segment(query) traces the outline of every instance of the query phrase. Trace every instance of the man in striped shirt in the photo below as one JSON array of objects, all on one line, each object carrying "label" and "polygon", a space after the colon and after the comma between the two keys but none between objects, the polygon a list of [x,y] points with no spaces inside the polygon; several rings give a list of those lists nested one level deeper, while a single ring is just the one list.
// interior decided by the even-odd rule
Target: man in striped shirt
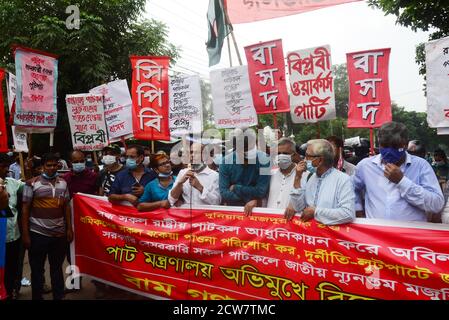
[{"label": "man in striped shirt", "polygon": [[66,253],[67,242],[71,242],[73,238],[69,200],[69,193],[66,182],[57,176],[58,158],[53,154],[46,154],[43,158],[43,174],[27,181],[23,193],[23,214],[22,218],[23,234],[23,243],[29,250],[29,258],[31,270],[32,292],[32,300],[41,300],[43,291],[43,276],[45,260],[48,255],[53,296],[56,301],[64,298],[64,279],[62,267]]}]

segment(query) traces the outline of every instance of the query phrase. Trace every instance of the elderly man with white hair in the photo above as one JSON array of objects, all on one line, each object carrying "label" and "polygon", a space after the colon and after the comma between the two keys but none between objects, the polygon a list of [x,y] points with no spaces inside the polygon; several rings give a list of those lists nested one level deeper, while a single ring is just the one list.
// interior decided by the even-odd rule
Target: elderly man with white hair
[{"label": "elderly man with white hair", "polygon": [[[355,196],[351,178],[347,175],[337,170],[333,167],[334,161],[334,153],[332,145],[327,140],[321,139],[308,141],[305,159],[297,165],[293,191],[291,193],[291,202],[296,212],[301,212],[301,220],[307,221],[313,218],[322,223],[328,225],[334,225],[348,223],[353,221],[355,217]],[[302,179],[303,175],[307,171],[316,171],[308,180]],[[294,214],[292,211],[285,211],[285,217],[290,220]]]}]

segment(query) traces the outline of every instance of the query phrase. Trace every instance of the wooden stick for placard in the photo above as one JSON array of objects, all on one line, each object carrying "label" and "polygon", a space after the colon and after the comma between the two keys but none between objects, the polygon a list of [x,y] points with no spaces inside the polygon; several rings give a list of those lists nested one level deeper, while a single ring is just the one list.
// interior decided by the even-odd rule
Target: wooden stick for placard
[{"label": "wooden stick for placard", "polygon": [[278,129],[277,114],[275,113],[271,114],[273,115],[273,123],[274,129]]},{"label": "wooden stick for placard", "polygon": [[370,154],[373,155],[374,155],[374,129],[372,128],[370,128]]},{"label": "wooden stick for placard", "polygon": [[98,161],[97,152],[95,151],[93,151],[94,164],[97,165],[98,165]]},{"label": "wooden stick for placard", "polygon": [[125,149],[125,153],[127,149],[126,140],[124,137],[121,137],[121,141]]},{"label": "wooden stick for placard", "polygon": [[151,143],[152,150],[152,154],[156,153],[155,152],[155,149],[154,140],[152,140]]},{"label": "wooden stick for placard", "polygon": [[23,156],[23,152],[19,152],[19,159],[21,170],[21,180],[24,181],[26,180],[25,173],[25,169]]},{"label": "wooden stick for placard", "polygon": [[234,66],[233,65],[232,62],[232,58],[231,49],[230,40],[228,36],[227,38],[227,43],[228,51],[229,59],[230,67]]},{"label": "wooden stick for placard", "polygon": [[52,132],[50,132],[49,137],[49,142],[50,152],[53,152],[54,146],[54,133]]},{"label": "wooden stick for placard", "polygon": [[[230,32],[233,42],[236,52],[240,67],[241,65],[242,67],[242,61],[239,50],[238,49],[237,43],[233,30],[231,29],[231,32]],[[232,29],[232,27],[228,14],[226,10],[224,10],[226,23],[230,25]],[[229,42],[229,39],[228,40]]]}]

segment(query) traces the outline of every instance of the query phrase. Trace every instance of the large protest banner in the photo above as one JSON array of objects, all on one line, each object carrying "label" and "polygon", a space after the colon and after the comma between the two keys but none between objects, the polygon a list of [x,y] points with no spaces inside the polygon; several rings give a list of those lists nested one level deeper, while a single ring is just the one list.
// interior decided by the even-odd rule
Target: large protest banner
[{"label": "large protest banner", "polygon": [[[27,133],[17,130],[16,126],[11,126],[13,139],[14,151],[19,152],[28,152]],[[15,75],[8,73],[7,89],[8,103],[8,107],[10,114],[13,114],[13,106],[15,102],[17,84]]]},{"label": "large protest banner", "polygon": [[257,125],[257,115],[253,103],[249,79],[247,66],[239,66],[235,67],[216,70],[210,72],[211,90],[214,103],[213,108],[215,124],[217,128],[224,128],[247,127]]},{"label": "large protest banner", "polygon": [[347,53],[347,67],[349,82],[349,102],[348,119],[347,128],[375,128],[379,127],[383,124],[392,120],[391,103],[388,75],[389,67],[389,58],[391,49],[380,49],[351,53]]},{"label": "large protest banner", "polygon": [[426,43],[425,47],[426,53],[426,82],[427,104],[427,120],[430,127],[449,127],[449,43],[449,37],[447,37]]},{"label": "large protest banner", "polygon": [[57,56],[27,48],[17,47],[15,50],[15,65],[17,82],[15,110],[14,117],[14,124],[21,127],[28,132],[52,132],[56,126],[57,122],[57,89],[58,63]]},{"label": "large protest banner", "polygon": [[423,223],[417,224],[358,219],[356,223],[336,226],[326,226],[313,221],[303,222],[296,218],[289,222],[283,219],[280,210],[276,214],[260,213],[262,209],[256,210],[253,216],[245,217],[240,207],[179,208],[163,209],[143,213],[131,206],[113,205],[104,198],[77,194],[74,198],[73,207],[75,235],[72,258],[81,274],[148,297],[168,299],[266,299],[289,300],[418,299],[449,300],[449,252],[447,245],[449,230],[447,226]]},{"label": "large protest banner", "polygon": [[83,94],[67,95],[66,98],[67,111],[70,125],[73,148],[74,150],[91,151],[102,150],[108,143],[106,128],[104,117],[103,96],[100,94],[92,94]]},{"label": "large protest banner", "polygon": [[107,126],[107,130],[109,139],[109,142],[115,142],[121,140],[122,137],[126,139],[132,137],[133,130],[132,125],[132,102],[128,87],[126,80],[117,80],[101,85],[94,88],[89,91],[91,93],[103,95],[104,111],[104,115]]},{"label": "large protest banner", "polygon": [[362,0],[312,0],[310,1],[294,0],[274,1],[260,0],[225,0],[226,8],[231,24],[245,23],[281,17],[310,11],[346,3],[360,1]]},{"label": "large protest banner", "polygon": [[260,43],[245,47],[245,52],[248,64],[248,70],[250,81],[252,95],[254,104],[257,114],[269,114],[281,112],[289,112],[290,109],[288,99],[288,95],[286,87],[285,71],[284,58],[281,39]]},{"label": "large protest banner", "polygon": [[333,83],[331,56],[330,45],[311,48],[288,53],[287,58],[288,69],[289,69],[291,94],[290,99],[291,115],[293,123],[314,123],[320,121],[335,119],[336,115],[335,104],[335,97]]},{"label": "large protest banner", "polygon": [[169,94],[170,92],[169,103],[170,107],[169,112],[169,119],[170,135],[173,137],[180,136],[191,133],[201,133],[203,129],[202,101],[200,79],[197,75],[190,76],[186,75],[179,75],[177,76],[170,77]]},{"label": "large protest banner", "polygon": [[0,113],[0,152],[4,152],[4,153],[8,152],[8,140],[7,136],[6,119],[5,112],[3,106],[4,106],[3,95],[3,81],[5,77],[5,71],[2,69],[0,69],[0,108],[1,106]]},{"label": "large protest banner", "polygon": [[131,56],[132,74],[132,97],[133,109],[132,113],[133,125],[133,134],[136,139],[147,140],[170,140],[170,135],[168,113],[169,106],[168,97],[169,93],[168,84],[168,77],[169,57],[162,56],[158,57],[148,56]]}]

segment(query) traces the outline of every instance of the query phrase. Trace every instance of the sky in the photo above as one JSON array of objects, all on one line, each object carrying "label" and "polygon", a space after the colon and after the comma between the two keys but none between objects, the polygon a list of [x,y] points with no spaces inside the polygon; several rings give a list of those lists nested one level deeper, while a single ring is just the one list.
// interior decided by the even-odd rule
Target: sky
[{"label": "sky", "polygon": [[[333,64],[346,63],[346,53],[372,49],[391,48],[389,76],[391,99],[407,110],[426,112],[426,100],[423,90],[424,79],[419,74],[419,68],[415,61],[415,48],[419,43],[427,42],[428,32],[416,32],[396,24],[396,17],[392,15],[386,16],[381,10],[370,8],[365,1],[340,5],[305,13],[263,21],[233,25],[234,33],[242,60],[246,64],[244,47],[255,43],[282,38],[284,57],[288,52],[327,44],[331,46]],[[205,45],[208,35],[206,14],[209,0],[147,0],[145,18],[152,18],[165,22],[169,29],[169,41],[181,49],[181,57],[172,69],[189,74],[198,74],[208,81],[210,71],[219,68],[225,68],[230,66],[227,43],[224,44],[220,63],[212,68],[208,68],[208,57]],[[231,40],[232,58],[233,67],[239,65],[236,54]]]}]

